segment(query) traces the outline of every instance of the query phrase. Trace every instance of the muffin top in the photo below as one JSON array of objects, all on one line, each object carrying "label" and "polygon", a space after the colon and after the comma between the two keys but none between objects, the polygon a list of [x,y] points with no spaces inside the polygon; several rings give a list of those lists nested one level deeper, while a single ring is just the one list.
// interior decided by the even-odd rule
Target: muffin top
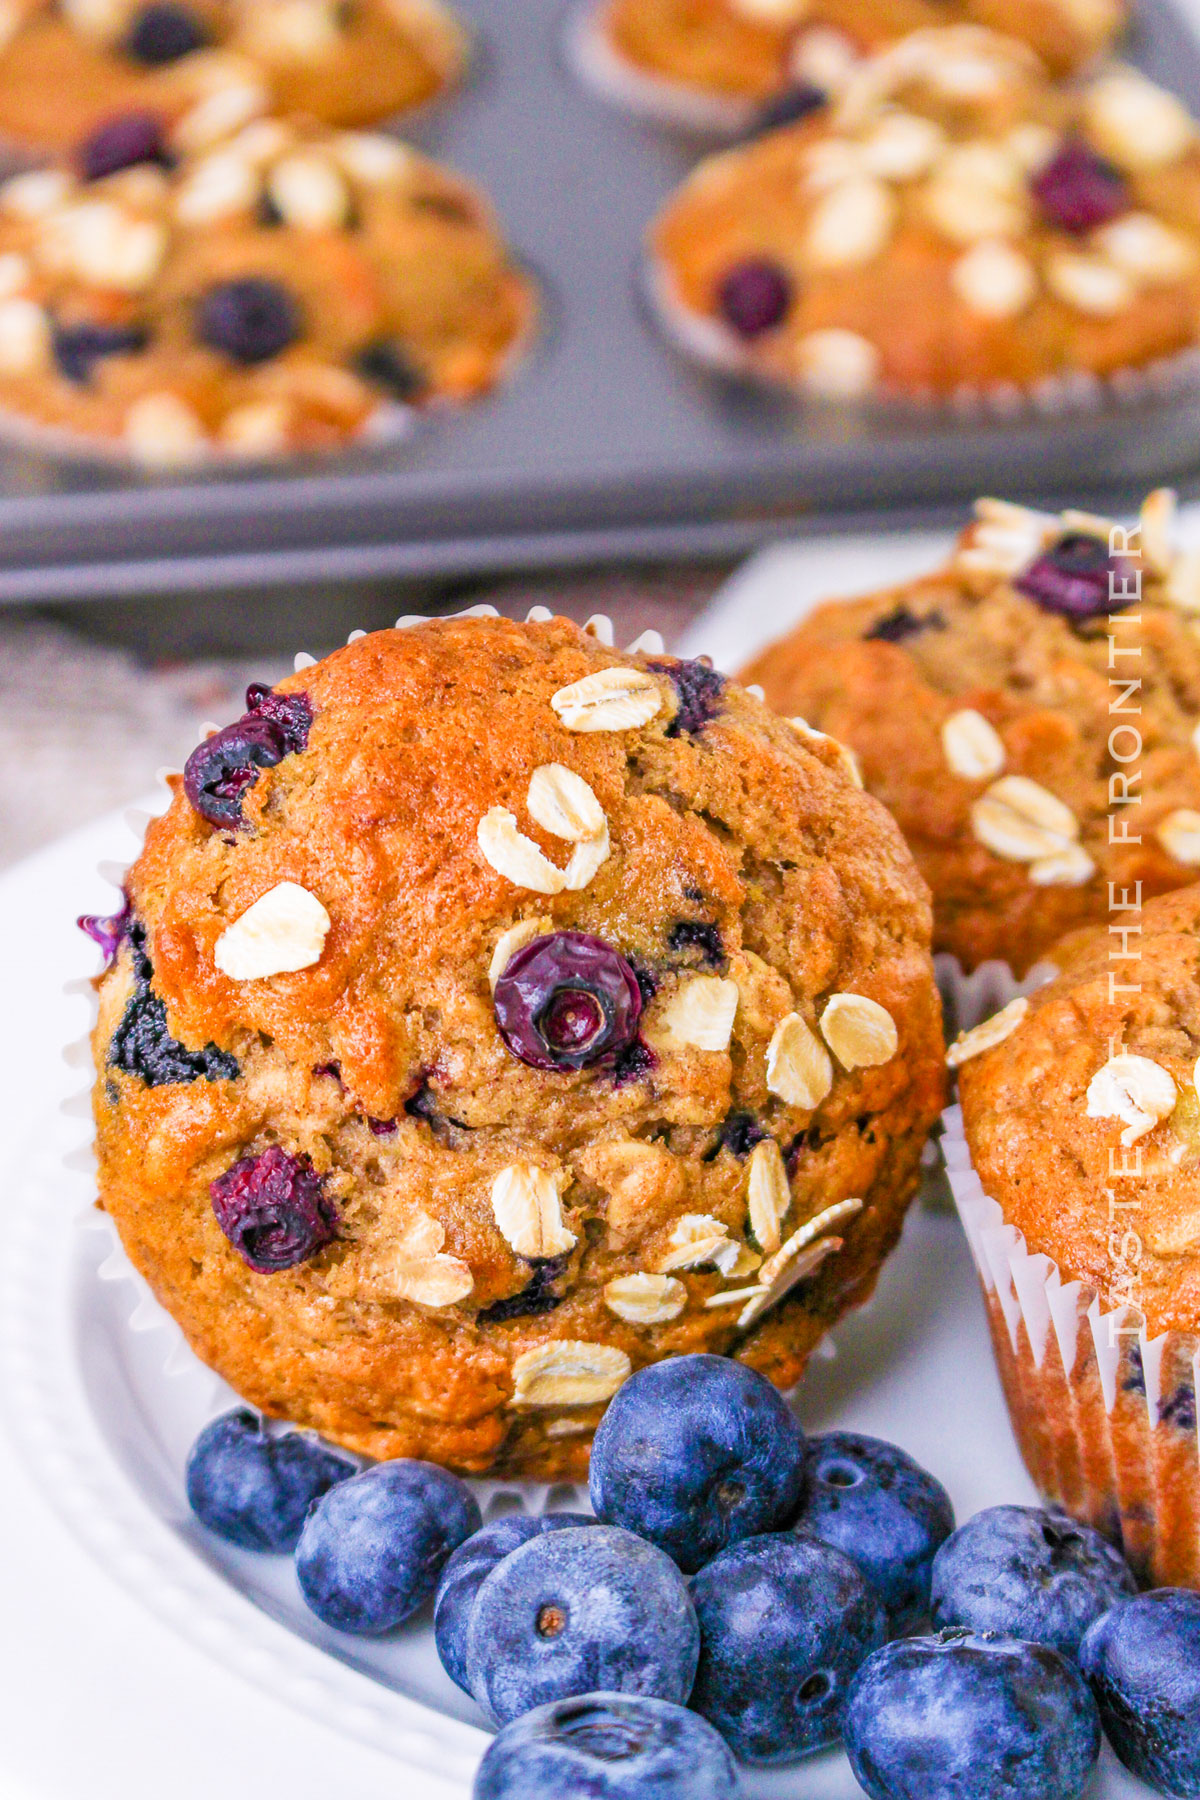
[{"label": "muffin top", "polygon": [[1133,531],[1083,512],[1052,516],[985,499],[947,565],[926,577],[861,599],[824,605],[744,671],[780,712],[800,716],[848,743],[860,759],[866,784],[894,813],[935,896],[935,947],[954,954],[966,970],[998,957],[1023,974],[1067,931],[1107,915],[1109,884],[1150,897],[1193,880],[1200,861],[1200,756],[1195,735],[1200,714],[1200,563],[1171,547],[1172,495],[1152,494]]},{"label": "muffin top", "polygon": [[536,306],[532,282],[514,265],[487,201],[471,185],[391,137],[257,118],[219,141],[193,145],[183,125],[165,131],[153,113],[138,111],[113,117],[83,140],[69,162],[17,176],[0,187],[0,408],[31,424],[127,453],[150,465],[171,465],[223,454],[254,457],[325,448],[399,427],[402,407],[471,398],[500,379],[531,329]]},{"label": "muffin top", "polygon": [[986,27],[1029,44],[1056,75],[1075,69],[1113,39],[1125,21],[1123,0],[609,0],[602,8],[603,29],[612,48],[638,70],[716,95],[752,103],[768,101],[797,83],[809,83],[828,93],[838,91],[858,60],[918,30],[965,23]]},{"label": "muffin top", "polygon": [[[827,1324],[868,1289],[897,1232],[942,1089],[939,1011],[929,961],[927,895],[891,819],[851,781],[837,745],[802,735],[705,665],[616,652],[567,622],[463,618],[366,636],[270,692],[253,690],[247,717],[201,745],[131,872],[116,961],[100,985],[96,1097],[103,1199],[138,1264],[196,1344],[244,1394],[376,1454],[427,1454],[465,1466],[551,1467],[554,1437],[588,1431],[597,1414],[555,1412],[557,1364],[581,1353],[595,1365],[568,1407],[604,1400],[630,1365],[685,1348],[733,1351],[792,1381]],[[254,1208],[267,1190],[283,1205],[282,1251]]]},{"label": "muffin top", "polygon": [[348,128],[376,124],[427,100],[459,76],[465,57],[465,36],[439,0],[357,0],[350,7],[331,0],[8,0],[0,27],[0,137],[19,150],[62,152],[112,116],[144,108],[169,121],[191,114],[195,128],[210,117],[244,118],[254,96],[278,111]]},{"label": "muffin top", "polygon": [[1126,1305],[1142,1316],[1150,1339],[1167,1330],[1196,1331],[1200,1324],[1200,1108],[1196,1082],[1200,1036],[1200,886],[1153,899],[1141,912],[1113,913],[1113,929],[1089,928],[1060,946],[1058,978],[951,1048],[951,1059],[961,1060],[960,1091],[967,1142],[984,1189],[1025,1237],[1029,1252],[1051,1256],[1066,1281],[1081,1280],[1109,1311]]},{"label": "muffin top", "polygon": [[1113,67],[1077,90],[1056,89],[1024,47],[970,26],[916,33],[861,66],[833,106],[702,163],[662,211],[650,234],[652,285],[664,323],[687,351],[713,363],[826,398],[973,398],[1007,405],[1036,391],[1043,403],[1066,404],[1071,376],[1106,377],[1167,359],[1194,345],[1200,296],[1200,151],[1193,123],[1180,102],[1131,68]]}]

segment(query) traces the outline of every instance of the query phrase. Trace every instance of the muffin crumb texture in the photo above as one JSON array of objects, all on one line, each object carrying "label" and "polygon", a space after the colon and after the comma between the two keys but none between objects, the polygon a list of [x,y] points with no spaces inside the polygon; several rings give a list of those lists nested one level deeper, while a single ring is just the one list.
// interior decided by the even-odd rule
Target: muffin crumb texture
[{"label": "muffin crumb texture", "polygon": [[372,1457],[420,1456],[469,1473],[579,1477],[603,1406],[636,1367],[679,1352],[725,1352],[789,1386],[834,1320],[869,1294],[917,1183],[922,1148],[944,1093],[927,893],[890,818],[849,780],[837,745],[805,738],[707,665],[618,652],[566,622],[464,617],[365,636],[271,691],[251,689],[247,715],[200,745],[128,877],[129,909],[99,988],[95,1098],[102,1198],[134,1262],[200,1354],[254,1405]]}]

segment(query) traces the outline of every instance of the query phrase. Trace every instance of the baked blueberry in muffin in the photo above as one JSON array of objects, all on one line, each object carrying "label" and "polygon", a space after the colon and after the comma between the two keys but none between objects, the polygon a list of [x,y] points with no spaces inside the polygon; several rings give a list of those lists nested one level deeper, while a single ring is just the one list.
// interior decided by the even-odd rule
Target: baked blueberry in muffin
[{"label": "baked blueberry in muffin", "polygon": [[[916,1185],[922,1147],[942,1097],[941,1025],[930,963],[928,897],[891,819],[851,781],[838,746],[805,738],[707,665],[619,652],[572,624],[464,617],[366,636],[268,692],[252,689],[248,714],[201,744],[128,877],[131,924],[100,987],[96,1103],[102,1198],[134,1260],[200,1353],[255,1405],[373,1457],[419,1456],[466,1471],[580,1475],[603,1406],[635,1367],[699,1350],[737,1357],[787,1386],[835,1319],[869,1294]],[[163,1077],[116,1054],[131,1001],[153,1008],[176,1057]]]}]

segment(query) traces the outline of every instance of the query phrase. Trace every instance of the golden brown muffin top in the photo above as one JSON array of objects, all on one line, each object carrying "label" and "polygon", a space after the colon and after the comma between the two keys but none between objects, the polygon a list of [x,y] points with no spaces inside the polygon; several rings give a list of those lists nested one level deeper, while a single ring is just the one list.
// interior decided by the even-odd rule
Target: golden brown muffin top
[{"label": "golden brown muffin top", "polygon": [[1200,1045],[1200,886],[1152,900],[1142,912],[1113,913],[1112,927],[1127,928],[1123,939],[1107,926],[1095,926],[1059,947],[1060,977],[1008,1011],[1003,1025],[980,1028],[990,1037],[1009,1031],[995,1046],[970,1057],[971,1039],[950,1054],[967,1056],[960,1070],[960,1092],[967,1138],[983,1188],[1024,1235],[1029,1252],[1051,1256],[1066,1281],[1077,1279],[1099,1294],[1106,1309],[1127,1305],[1143,1317],[1150,1338],[1168,1329],[1195,1331],[1200,1324],[1200,1105],[1195,1082]]},{"label": "golden brown muffin top", "polygon": [[[1194,556],[1176,554],[1169,539],[1173,497],[1162,491],[1148,499],[1139,529],[1129,532],[1087,513],[1046,514],[984,500],[947,566],[927,576],[865,598],[823,605],[743,672],[779,711],[804,718],[850,745],[861,761],[866,786],[895,814],[935,897],[935,947],[955,954],[966,969],[998,957],[1023,974],[1068,930],[1105,916],[1110,881],[1123,888],[1141,881],[1145,898],[1189,882],[1200,861],[1200,760],[1194,736],[1200,716],[1200,566]],[[1052,608],[1070,604],[1073,594],[1084,611],[1075,618]],[[1131,554],[1110,558],[1113,543]]]}]

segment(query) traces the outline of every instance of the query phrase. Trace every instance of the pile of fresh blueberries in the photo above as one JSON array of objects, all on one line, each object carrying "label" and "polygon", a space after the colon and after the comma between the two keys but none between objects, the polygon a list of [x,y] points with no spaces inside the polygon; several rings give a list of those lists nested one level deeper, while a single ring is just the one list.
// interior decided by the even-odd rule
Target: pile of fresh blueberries
[{"label": "pile of fresh blueberries", "polygon": [[435,1465],[403,1459],[362,1469],[303,1433],[273,1433],[244,1408],[217,1418],[198,1437],[187,1467],[188,1501],[206,1527],[247,1550],[293,1553],[303,1600],[326,1625],[359,1635],[388,1633],[432,1599],[436,1646],[447,1673],[501,1729],[479,1767],[474,1800],[734,1800],[742,1792],[737,1765],[784,1765],[840,1740],[870,1800],[1077,1800],[1099,1756],[1102,1725],[1121,1761],[1160,1793],[1185,1800],[1200,1796],[1200,1594],[1171,1588],[1139,1595],[1127,1564],[1100,1534],[1057,1513],[1020,1505],[989,1508],[958,1529],[944,1487],[896,1446],[846,1431],[807,1439],[784,1401],[763,1377],[729,1360],[697,1354],[643,1368],[617,1393],[595,1437],[590,1515],[505,1516],[486,1526],[469,1486]]}]

